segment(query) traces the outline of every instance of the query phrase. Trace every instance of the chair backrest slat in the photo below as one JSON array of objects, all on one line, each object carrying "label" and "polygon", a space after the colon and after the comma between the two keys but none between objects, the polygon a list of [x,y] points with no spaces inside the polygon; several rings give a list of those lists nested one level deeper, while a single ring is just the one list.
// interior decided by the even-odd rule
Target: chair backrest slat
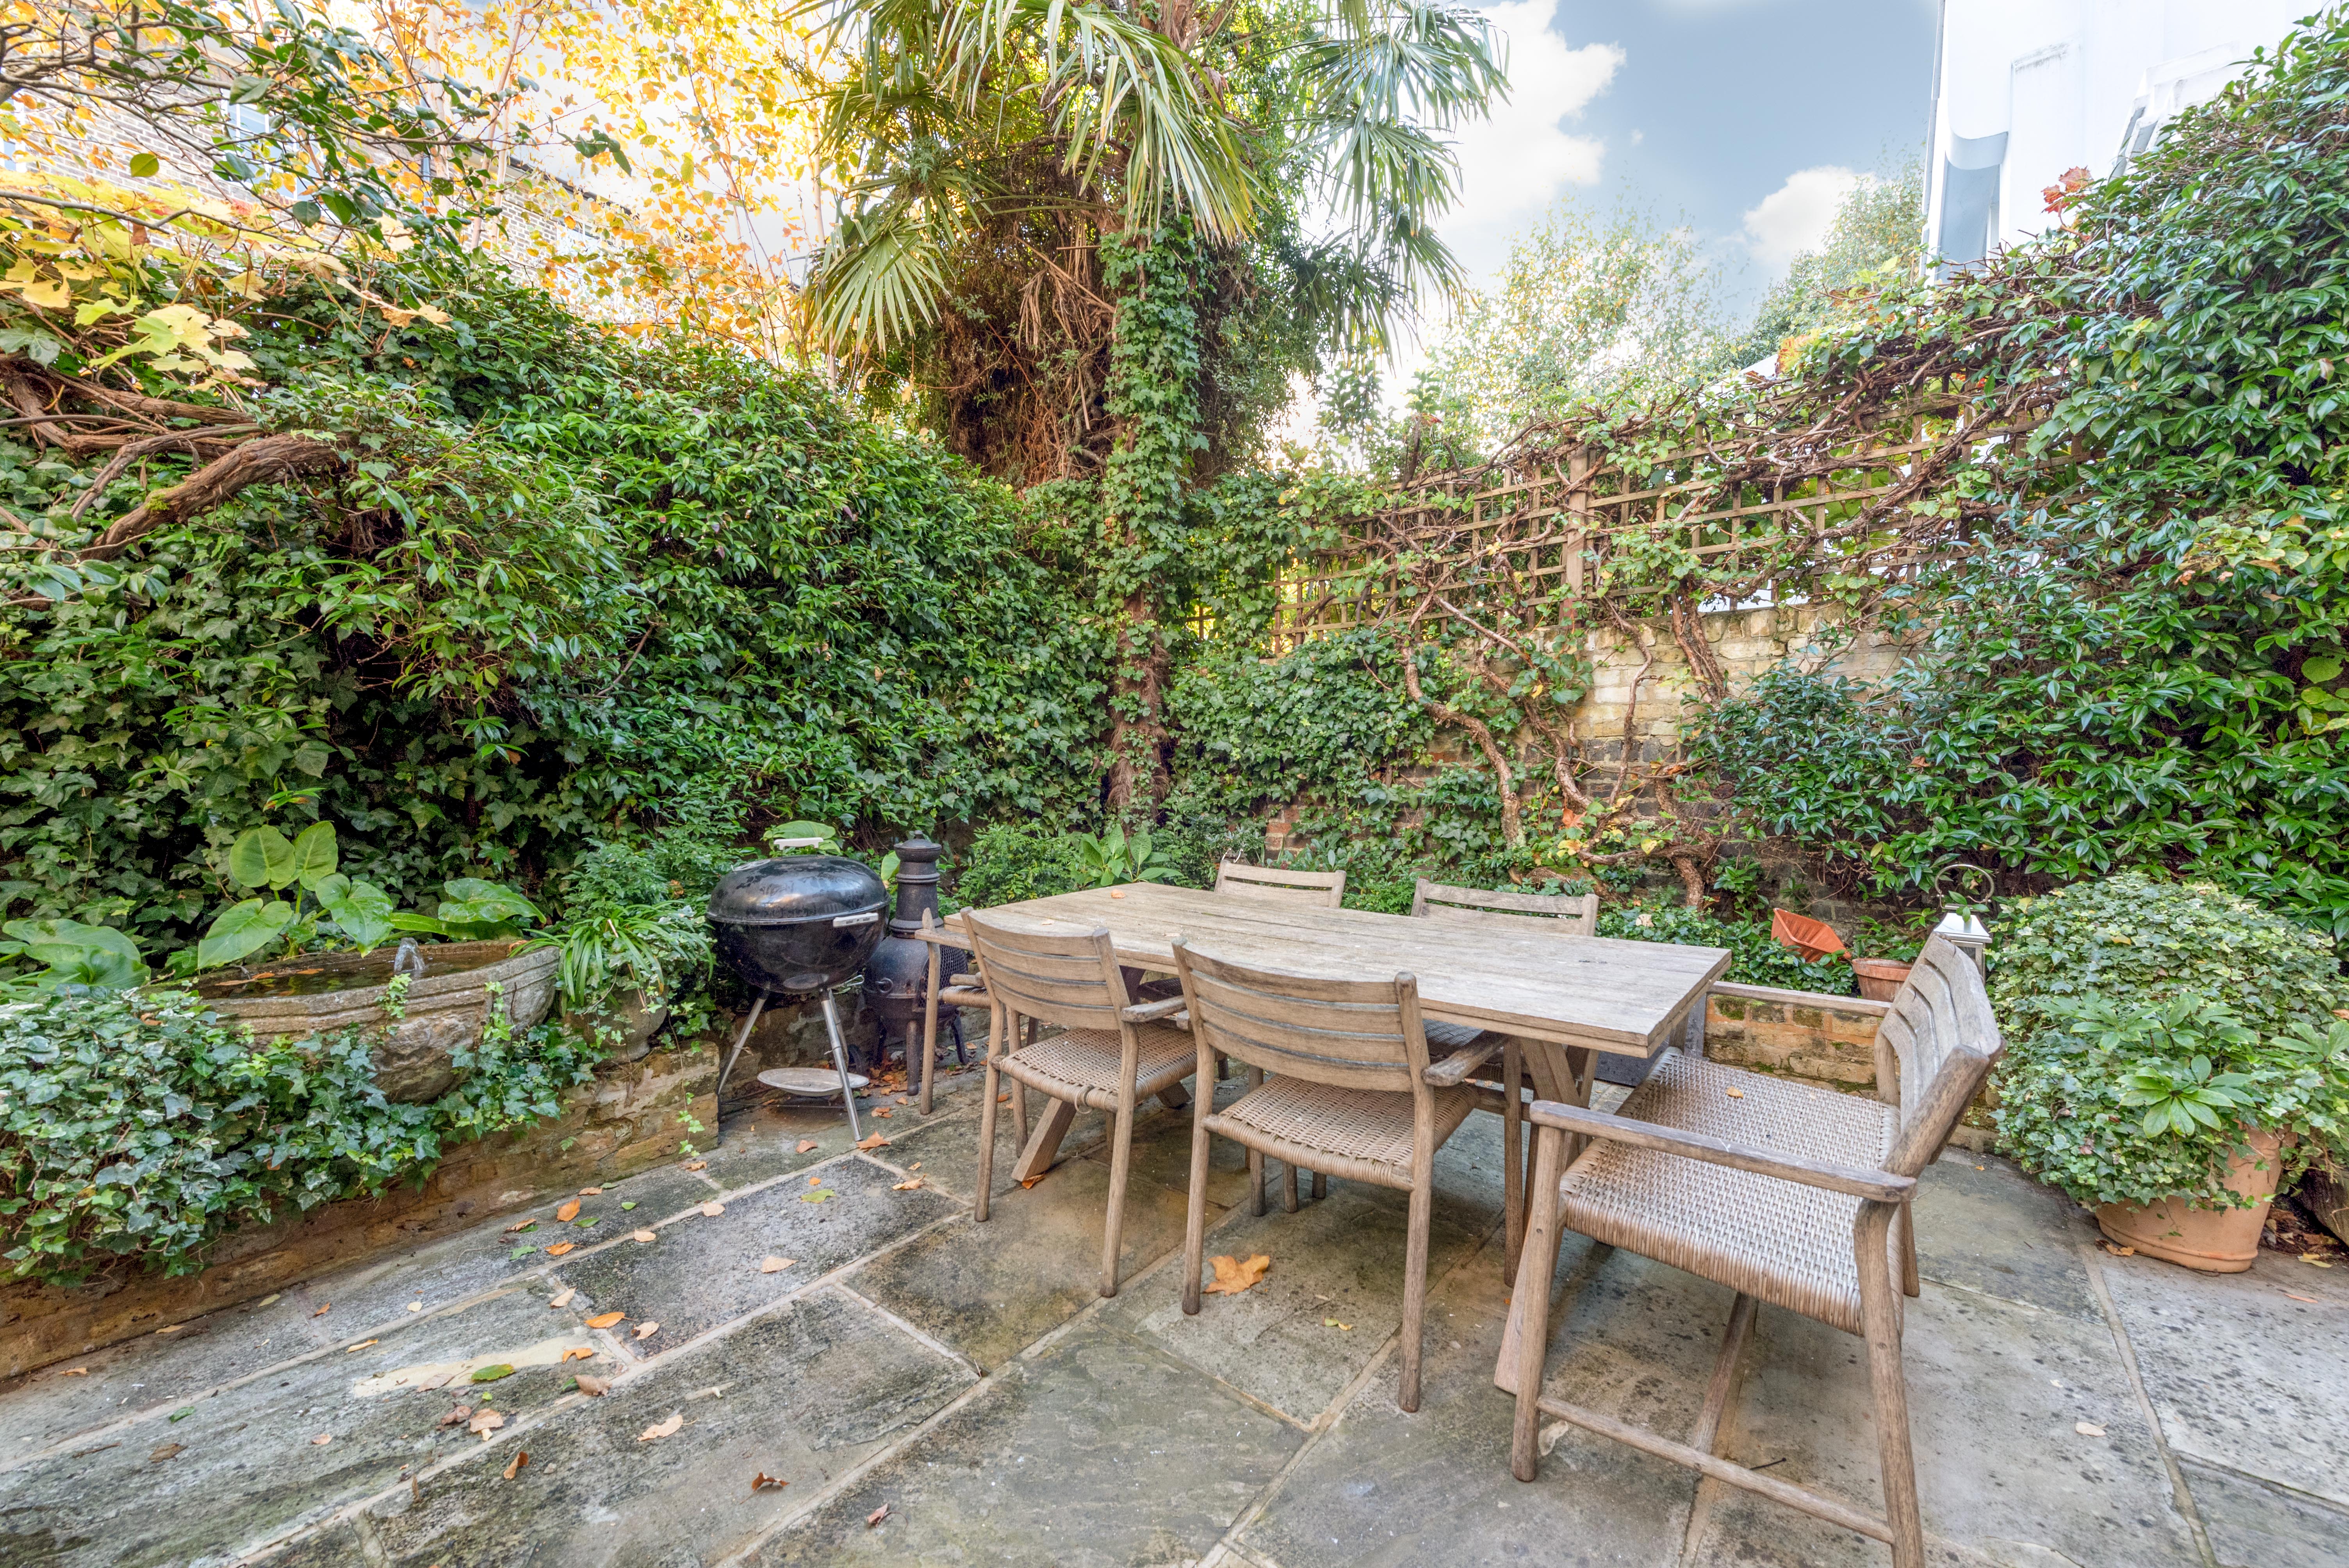
[{"label": "chair backrest slat", "polygon": [[1108,929],[1053,931],[984,917],[966,909],[959,914],[981,981],[988,994],[1016,1015],[1066,1027],[1117,1030],[1121,1010],[1130,1004]]},{"label": "chair backrest slat", "polygon": [[1416,882],[1412,915],[1462,923],[1515,923],[1524,926],[1546,925],[1561,934],[1595,935],[1599,900],[1596,892],[1578,896],[1530,894],[1509,890],[1485,890],[1443,884],[1421,877]]},{"label": "chair backrest slat", "polygon": [[1218,864],[1215,892],[1277,899],[1320,907],[1340,908],[1347,877],[1343,871],[1322,872],[1275,867],[1258,867],[1226,861]]},{"label": "chair backrest slat", "polygon": [[1937,1156],[2003,1048],[1980,971],[1969,956],[1940,936],[1930,938],[1878,1028],[1898,1065],[1900,1127],[1886,1168],[1899,1174],[1915,1175]]},{"label": "chair backrest slat", "polygon": [[1195,1033],[1203,1054],[1221,1054],[1264,1070],[1347,1087],[1392,1091],[1422,1090],[1427,1053],[1414,977],[1405,975],[1385,981],[1331,980],[1255,968],[1202,953],[1178,940],[1174,949]]}]

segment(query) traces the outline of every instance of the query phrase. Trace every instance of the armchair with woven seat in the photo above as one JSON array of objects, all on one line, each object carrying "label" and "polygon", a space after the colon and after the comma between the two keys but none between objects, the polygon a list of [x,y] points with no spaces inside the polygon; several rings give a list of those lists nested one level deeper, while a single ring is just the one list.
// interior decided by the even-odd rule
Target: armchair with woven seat
[{"label": "armchair with woven seat", "polygon": [[1188,1006],[1199,1073],[1204,1080],[1217,1052],[1246,1066],[1248,1091],[1219,1112],[1205,1092],[1195,1100],[1182,1309],[1188,1315],[1200,1312],[1210,1139],[1223,1135],[1247,1149],[1254,1215],[1265,1214],[1264,1157],[1410,1192],[1402,1334],[1401,1408],[1417,1409],[1435,1152],[1465,1119],[1473,1101],[1466,1089],[1432,1086],[1415,978],[1406,973],[1386,980],[1336,980],[1252,968],[1195,950],[1179,938],[1173,947]]},{"label": "armchair with woven seat", "polygon": [[[1032,1088],[1075,1109],[1092,1109],[1111,1113],[1111,1171],[1100,1283],[1102,1297],[1117,1295],[1123,1203],[1129,1179],[1133,1127],[1140,1099],[1174,1091],[1195,1067],[1190,1034],[1164,1021],[1185,1005],[1179,996],[1135,1005],[1105,927],[1081,932],[1040,930],[1032,923],[1002,921],[965,910],[959,915],[991,1014],[980,1124],[975,1220],[988,1220],[999,1081],[1008,1076],[1018,1088],[1016,1112],[1024,1111],[1026,1089]],[[1059,1033],[1042,1037],[1038,1026],[1057,1026]]]},{"label": "armchair with woven seat", "polygon": [[[1978,965],[1949,940],[1930,940],[1882,1022],[1877,1039],[1878,1101],[1667,1051],[1614,1116],[1543,1101],[1527,1111],[1538,1139],[1530,1216],[1496,1382],[1516,1398],[1511,1465],[1520,1480],[1537,1478],[1540,1418],[1551,1416],[1889,1543],[1896,1568],[1921,1568],[1925,1561],[1901,1357],[1902,1296],[1920,1295],[1911,1207],[1920,1171],[1938,1155],[2002,1048]],[[1695,1429],[1682,1442],[1541,1394],[1549,1294],[1563,1228],[1721,1283],[1738,1295]],[[1762,1302],[1811,1317],[1865,1340],[1885,1505],[1884,1516],[1719,1457],[1716,1439],[1745,1340]]]}]

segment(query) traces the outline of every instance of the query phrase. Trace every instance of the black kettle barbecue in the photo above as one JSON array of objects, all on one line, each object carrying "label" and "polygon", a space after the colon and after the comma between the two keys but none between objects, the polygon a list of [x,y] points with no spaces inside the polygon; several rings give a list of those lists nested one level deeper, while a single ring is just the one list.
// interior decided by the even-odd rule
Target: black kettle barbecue
[{"label": "black kettle barbecue", "polygon": [[861,1137],[833,988],[858,974],[882,936],[888,894],[874,871],[855,860],[822,854],[788,854],[740,866],[718,882],[707,906],[719,953],[757,995],[719,1075],[719,1092],[772,994],[815,994],[821,1003],[853,1136]]}]

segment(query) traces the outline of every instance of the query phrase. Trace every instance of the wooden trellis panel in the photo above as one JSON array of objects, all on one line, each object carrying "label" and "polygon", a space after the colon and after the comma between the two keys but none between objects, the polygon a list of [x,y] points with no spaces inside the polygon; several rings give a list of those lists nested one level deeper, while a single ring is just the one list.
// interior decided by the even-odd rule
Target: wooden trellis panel
[{"label": "wooden trellis panel", "polygon": [[[1301,559],[1283,583],[1284,606],[1273,631],[1277,646],[1383,621],[1438,583],[1447,593],[1564,608],[1605,592],[1609,566],[1633,538],[1681,549],[1733,578],[1772,569],[1799,549],[1806,569],[1832,565],[1839,554],[1857,558],[1889,540],[1847,536],[1876,505],[1902,487],[1912,461],[1950,440],[1953,421],[1944,413],[1847,439],[1843,450],[1794,450],[1739,468],[1763,477],[1733,479],[1724,472],[1725,454],[1710,448],[1682,449],[1629,469],[1578,445],[1532,452],[1475,473],[1433,476],[1397,506],[1346,527],[1342,543]],[[1975,440],[2013,432],[2002,428],[1970,431]]]}]

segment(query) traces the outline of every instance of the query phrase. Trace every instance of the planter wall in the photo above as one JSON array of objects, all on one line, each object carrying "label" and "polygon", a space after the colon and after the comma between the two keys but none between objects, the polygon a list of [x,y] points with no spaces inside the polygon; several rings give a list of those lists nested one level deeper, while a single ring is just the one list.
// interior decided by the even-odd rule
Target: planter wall
[{"label": "planter wall", "polygon": [[293,994],[240,995],[217,975],[199,985],[199,994],[222,1015],[245,1022],[264,1037],[330,1033],[357,1027],[380,1037],[374,1054],[377,1081],[389,1100],[416,1103],[439,1098],[457,1084],[450,1052],[478,1041],[489,1016],[490,985],[495,984],[513,1026],[526,1028],[543,1018],[553,996],[560,954],[551,947],[518,954],[519,940],[424,944],[416,950],[428,965],[423,975],[411,980],[396,1020],[383,1007],[397,949],[387,945],[368,954],[333,954],[268,966],[259,973],[298,973],[305,989]]},{"label": "planter wall", "polygon": [[558,1116],[532,1127],[452,1148],[422,1187],[397,1187],[377,1198],[335,1203],[274,1224],[236,1232],[212,1249],[211,1266],[191,1276],[137,1275],[67,1290],[27,1282],[0,1286],[0,1376],[11,1376],[274,1292],[317,1274],[554,1194],[618,1179],[676,1157],[684,1140],[707,1148],[716,1140],[718,1051],[705,1041],[651,1053],[633,1064],[605,1064],[593,1082],[574,1088]]}]

